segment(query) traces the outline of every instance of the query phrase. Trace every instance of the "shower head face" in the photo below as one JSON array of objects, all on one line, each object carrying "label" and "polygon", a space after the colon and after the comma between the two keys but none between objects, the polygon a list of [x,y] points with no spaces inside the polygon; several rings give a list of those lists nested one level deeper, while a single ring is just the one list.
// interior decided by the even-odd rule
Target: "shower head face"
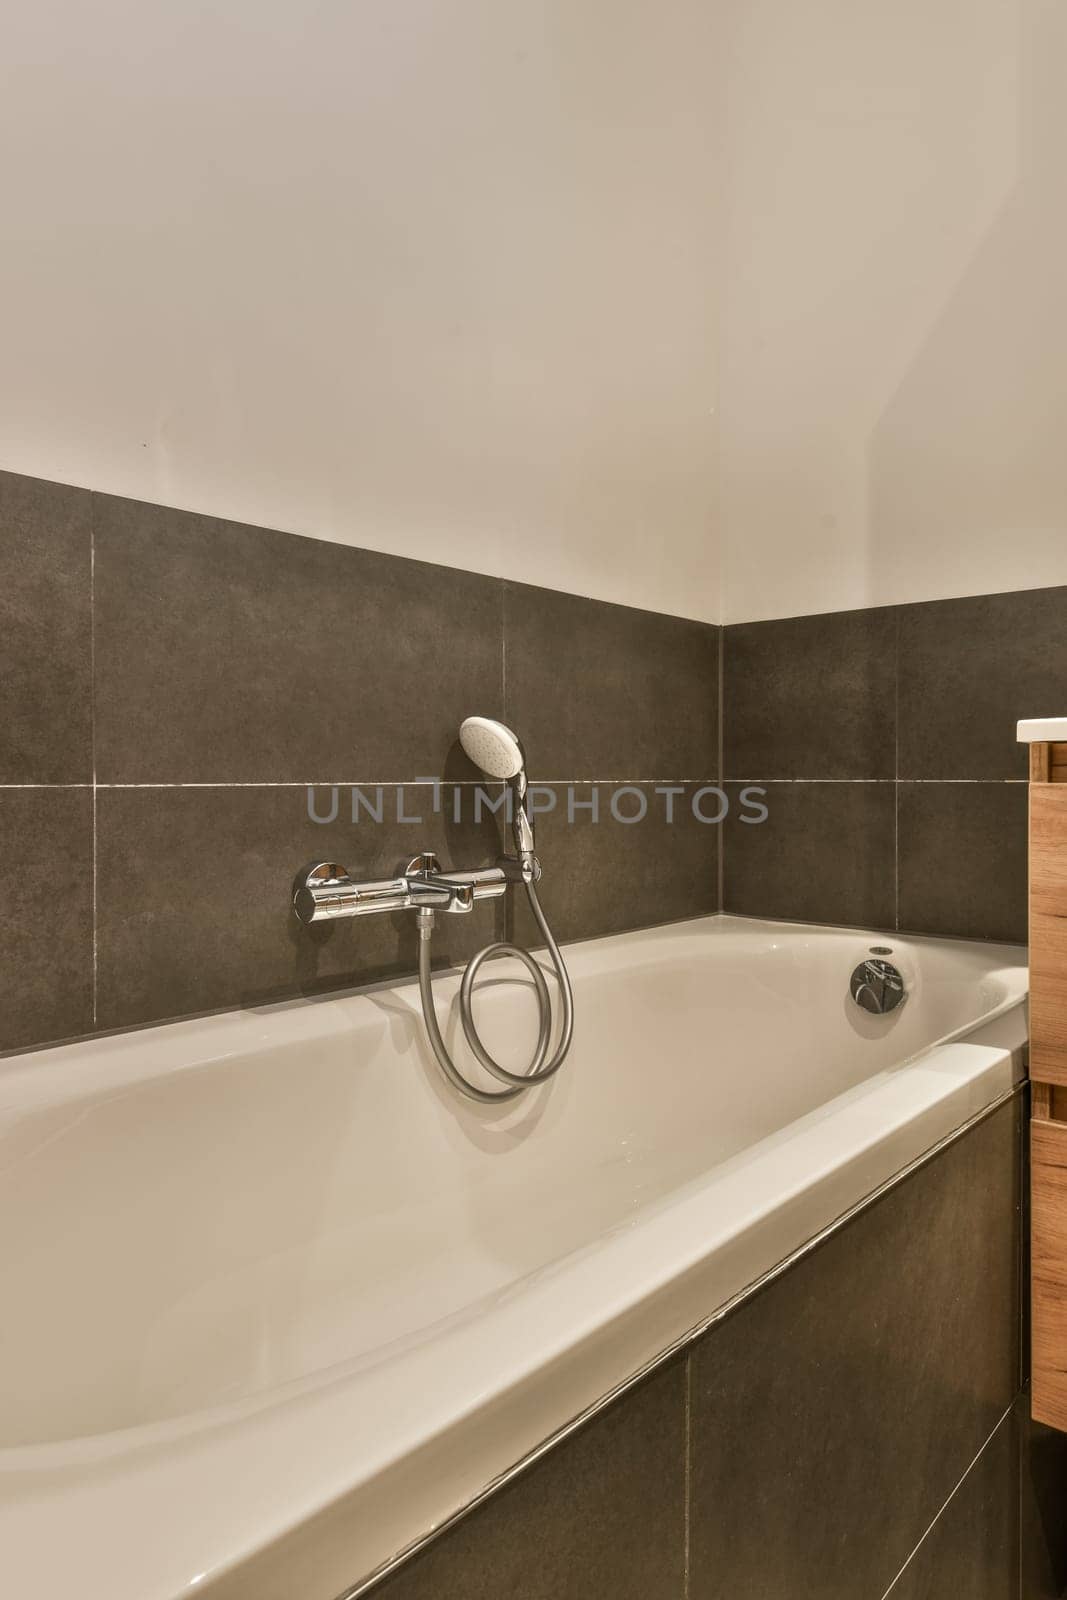
[{"label": "shower head face", "polygon": [[524,752],[516,734],[500,722],[485,717],[473,716],[465,719],[461,726],[459,736],[462,747],[469,758],[488,776],[498,780],[512,780],[522,772],[525,766]]}]

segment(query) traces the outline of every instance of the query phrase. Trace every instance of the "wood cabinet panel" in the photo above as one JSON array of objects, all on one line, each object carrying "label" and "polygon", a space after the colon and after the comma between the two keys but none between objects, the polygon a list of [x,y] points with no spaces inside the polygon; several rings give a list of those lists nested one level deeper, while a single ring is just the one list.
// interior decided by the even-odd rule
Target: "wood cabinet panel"
[{"label": "wood cabinet panel", "polygon": [[1031,1321],[1032,1413],[1037,1420],[1067,1433],[1067,745],[1047,744],[1031,747],[1030,824],[1030,1071],[1032,1082],[1031,1163]]},{"label": "wood cabinet panel", "polygon": [[1030,974],[1030,1072],[1032,1079],[1067,1086],[1067,919],[1031,914]]},{"label": "wood cabinet panel", "polygon": [[1032,1412],[1035,1419],[1067,1432],[1067,1122],[1031,1121],[1031,1163]]},{"label": "wood cabinet panel", "polygon": [[1035,783],[1030,789],[1030,1072],[1033,1079],[1067,1086],[1067,785]]},{"label": "wood cabinet panel", "polygon": [[1067,784],[1034,784],[1030,790],[1030,871],[1031,909],[1045,914],[1067,916]]}]

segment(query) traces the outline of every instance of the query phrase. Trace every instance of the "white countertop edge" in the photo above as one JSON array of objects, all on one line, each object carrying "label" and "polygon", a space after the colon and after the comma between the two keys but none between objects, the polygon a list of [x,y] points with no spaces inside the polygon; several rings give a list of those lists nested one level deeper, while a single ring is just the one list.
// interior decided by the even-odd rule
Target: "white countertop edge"
[{"label": "white countertop edge", "polygon": [[1052,742],[1067,741],[1067,716],[1062,717],[1022,720],[1017,723],[1017,741],[1026,743],[1037,742]]}]

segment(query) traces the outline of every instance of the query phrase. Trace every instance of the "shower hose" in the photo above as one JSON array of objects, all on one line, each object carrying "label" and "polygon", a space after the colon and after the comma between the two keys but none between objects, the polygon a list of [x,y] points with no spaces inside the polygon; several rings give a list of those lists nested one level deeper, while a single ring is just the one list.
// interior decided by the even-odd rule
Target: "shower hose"
[{"label": "shower hose", "polygon": [[[431,940],[434,921],[434,911],[421,910],[418,915],[419,937],[419,986],[425,1025],[435,1055],[448,1080],[463,1094],[482,1103],[507,1101],[551,1078],[560,1068],[570,1048],[573,1032],[573,993],[563,958],[545,917],[532,881],[525,885],[532,912],[553,963],[560,987],[562,1024],[558,1046],[551,1059],[546,1062],[553,1022],[552,1004],[542,969],[529,952],[509,942],[494,942],[477,953],[468,964],[462,977],[459,1000],[462,1025],[470,1049],[482,1067],[505,1086],[495,1090],[480,1088],[470,1082],[457,1067],[448,1050],[438,1024],[432,989]],[[477,1032],[472,1009],[473,985],[483,963],[491,958],[513,956],[525,965],[533,982],[537,998],[540,1031],[533,1056],[524,1072],[514,1073],[495,1060],[485,1048]]]}]

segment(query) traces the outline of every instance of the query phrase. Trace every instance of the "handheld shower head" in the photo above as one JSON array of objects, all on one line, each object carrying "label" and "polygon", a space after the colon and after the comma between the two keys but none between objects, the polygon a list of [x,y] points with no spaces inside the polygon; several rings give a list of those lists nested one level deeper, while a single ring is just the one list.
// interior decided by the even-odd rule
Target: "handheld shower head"
[{"label": "handheld shower head", "polygon": [[472,716],[465,719],[460,728],[459,738],[465,753],[487,775],[499,780],[512,780],[525,769],[524,751],[516,734],[500,722],[479,716]]},{"label": "handheld shower head", "polygon": [[466,754],[487,776],[509,783],[512,790],[512,824],[518,856],[526,881],[539,877],[539,868],[534,851],[534,833],[532,820],[527,809],[527,781],[524,750],[518,736],[504,724],[493,719],[472,715],[462,722],[459,734],[460,742]]}]

